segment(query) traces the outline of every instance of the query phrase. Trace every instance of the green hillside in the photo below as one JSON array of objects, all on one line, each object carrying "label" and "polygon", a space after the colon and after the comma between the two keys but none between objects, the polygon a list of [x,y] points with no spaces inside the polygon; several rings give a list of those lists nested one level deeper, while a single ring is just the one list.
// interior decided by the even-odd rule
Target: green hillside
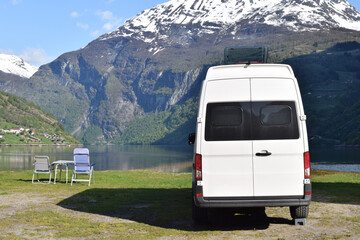
[{"label": "green hillside", "polygon": [[0,92],[0,143],[3,144],[78,144],[79,142],[74,138],[65,132],[62,125],[52,116],[46,113],[34,104],[29,102],[24,99],[8,93]]},{"label": "green hillside", "polygon": [[315,143],[354,145],[360,145],[360,100],[359,96],[360,92],[360,43],[356,42],[338,43],[325,51],[318,52],[289,59],[284,62],[292,66],[298,79],[303,98],[305,111],[308,117],[308,129],[311,142]]},{"label": "green hillside", "polygon": [[191,98],[184,103],[179,105],[175,105],[166,111],[156,112],[148,114],[143,117],[130,122],[127,126],[127,131],[115,142],[123,144],[159,144],[163,145],[172,144],[185,144],[187,141],[187,135],[195,130],[195,121],[197,113],[198,103],[198,98]]}]

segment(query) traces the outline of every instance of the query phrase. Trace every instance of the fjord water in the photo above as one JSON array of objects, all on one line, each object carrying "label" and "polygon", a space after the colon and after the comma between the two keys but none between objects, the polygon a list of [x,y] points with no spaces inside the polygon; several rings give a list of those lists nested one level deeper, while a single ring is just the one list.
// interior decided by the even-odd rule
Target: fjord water
[{"label": "fjord water", "polygon": [[[90,151],[90,156],[91,162],[95,163],[95,170],[120,170],[143,169],[152,169],[165,172],[191,172],[193,149],[191,146],[161,146],[145,145],[141,146],[125,145],[99,145],[95,146],[86,146]],[[46,146],[38,147],[32,146],[14,147],[6,147],[2,146],[0,149],[0,171],[8,171],[33,170],[33,159],[35,155],[45,155],[49,156],[51,162],[58,160],[72,160],[73,156],[73,147],[57,146]],[[360,148],[355,148],[351,149],[328,147],[310,147],[310,154],[312,169],[320,169],[342,171],[353,171],[360,172]]]},{"label": "fjord water", "polygon": [[[146,145],[142,146],[124,145],[98,145],[96,146],[86,146],[90,152],[90,161],[95,164],[95,170],[120,170],[143,169],[154,169],[158,171],[171,172],[191,172],[193,149],[189,146],[160,146]],[[14,171],[25,170],[29,170],[33,169],[33,158],[37,155],[44,155],[49,156],[51,162],[58,160],[73,160],[73,147],[59,146],[44,146],[40,147],[31,146],[17,147],[13,147],[0,147],[0,171],[5,171],[9,170]]]},{"label": "fjord water", "polygon": [[310,147],[311,169],[330,170],[341,171],[354,172],[360,172],[360,148],[353,148],[331,147]]}]

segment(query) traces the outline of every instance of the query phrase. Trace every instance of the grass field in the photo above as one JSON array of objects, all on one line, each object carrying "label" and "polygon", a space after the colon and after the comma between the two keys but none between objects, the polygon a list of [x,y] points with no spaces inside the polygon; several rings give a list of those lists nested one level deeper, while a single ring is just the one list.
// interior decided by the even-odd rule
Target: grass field
[{"label": "grass field", "polygon": [[218,215],[216,220],[205,226],[194,226],[191,220],[191,174],[187,173],[176,174],[168,173],[163,173],[147,170],[135,170],[133,171],[107,171],[95,172],[96,183],[89,187],[84,183],[78,183],[71,186],[62,182],[55,184],[31,184],[32,171],[12,172],[0,171],[0,238],[11,239],[37,239],[41,238],[68,239],[93,239],[97,238],[112,239],[252,239],[260,238],[277,239],[301,239],[305,238],[328,239],[360,239],[360,173],[344,173],[325,171],[313,171],[312,177],[313,187],[313,200],[306,226],[293,226],[288,208],[266,208],[266,219],[255,219],[250,215],[236,215],[229,219],[222,219]]}]

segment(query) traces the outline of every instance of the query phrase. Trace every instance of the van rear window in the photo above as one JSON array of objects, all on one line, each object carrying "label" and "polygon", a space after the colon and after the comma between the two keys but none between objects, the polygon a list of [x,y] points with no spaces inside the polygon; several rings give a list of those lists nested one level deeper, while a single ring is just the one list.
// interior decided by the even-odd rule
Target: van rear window
[{"label": "van rear window", "polygon": [[207,110],[205,128],[205,141],[224,141],[247,140],[260,140],[283,139],[299,139],[299,133],[296,110],[295,106],[295,102],[286,101],[286,102],[275,101],[273,102],[239,102],[217,103],[209,103],[207,106]]},{"label": "van rear window", "polygon": [[248,118],[246,116],[250,115],[248,107],[249,103],[230,102],[228,103],[212,103],[207,105],[206,127],[205,136],[205,141],[214,141],[237,140],[244,140],[250,138],[250,129],[246,129],[246,122],[242,121]]},{"label": "van rear window", "polygon": [[225,127],[232,126],[237,126],[241,125],[242,121],[242,110],[241,106],[233,105],[214,105],[212,109],[211,120],[211,124],[215,126],[227,126]]},{"label": "van rear window", "polygon": [[291,124],[291,109],[289,106],[285,105],[269,105],[260,109],[260,113],[261,123],[264,125],[280,125]]}]

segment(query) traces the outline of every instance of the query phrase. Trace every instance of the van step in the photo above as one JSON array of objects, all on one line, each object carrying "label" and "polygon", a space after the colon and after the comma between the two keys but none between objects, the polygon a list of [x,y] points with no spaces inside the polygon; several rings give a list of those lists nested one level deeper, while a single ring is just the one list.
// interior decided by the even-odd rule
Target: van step
[{"label": "van step", "polygon": [[306,224],[306,219],[304,218],[297,218],[299,219],[294,219],[294,224],[297,225],[301,225],[305,226]]}]

